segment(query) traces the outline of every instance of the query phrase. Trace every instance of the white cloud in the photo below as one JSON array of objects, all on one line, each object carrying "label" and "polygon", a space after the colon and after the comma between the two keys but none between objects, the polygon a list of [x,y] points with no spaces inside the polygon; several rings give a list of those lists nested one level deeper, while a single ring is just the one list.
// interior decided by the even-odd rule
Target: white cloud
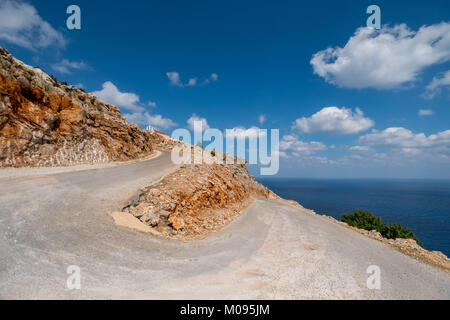
[{"label": "white cloud", "polygon": [[268,134],[267,133],[266,131],[262,131],[260,128],[256,127],[247,128],[241,127],[234,127],[236,128],[228,129],[225,132],[225,137],[228,138],[245,139],[247,138],[252,139],[260,137],[264,137]]},{"label": "white cloud", "polygon": [[[168,129],[176,126],[176,123],[170,119],[166,118],[159,114],[153,115],[146,111],[143,106],[140,105],[139,98],[137,94],[129,92],[122,92],[110,81],[103,83],[103,89],[99,91],[95,91],[94,94],[100,99],[124,109],[131,113],[125,113],[124,115],[127,120],[142,126],[151,126],[158,129]],[[148,102],[149,107],[155,107],[156,103],[152,101]]]},{"label": "white cloud", "polygon": [[148,124],[156,128],[169,129],[167,128],[175,127],[177,124],[170,119],[168,118],[163,118],[162,115],[151,115],[147,113],[145,113],[146,118]]},{"label": "white cloud", "polygon": [[[121,92],[112,82],[108,81],[103,84],[102,90],[94,92],[94,93],[99,99],[124,109],[130,112],[124,114],[127,120],[141,126],[151,126],[158,129],[167,129],[176,126],[176,123],[170,119],[166,118],[159,114],[153,115],[146,111],[143,106],[140,105],[140,99],[138,95],[134,93]],[[151,101],[147,103],[151,107],[155,107],[156,103]]]},{"label": "white cloud", "polygon": [[[316,156],[310,156],[295,152],[291,154],[294,156],[296,161],[292,162],[295,166],[297,169],[298,167],[309,168],[314,167],[318,165],[334,165],[338,164],[338,161],[333,160],[326,157]],[[289,156],[288,158],[293,158]]]},{"label": "white cloud", "polygon": [[147,105],[151,107],[156,107],[157,105],[157,103],[153,101],[149,101]]},{"label": "white cloud", "polygon": [[371,148],[367,146],[353,146],[349,148],[350,151],[355,152],[367,152],[371,150]]},{"label": "white cloud", "polygon": [[206,85],[211,84],[209,83],[214,82],[218,81],[218,75],[216,73],[212,73],[210,77],[204,80],[201,85],[203,86]]},{"label": "white cloud", "polygon": [[359,133],[373,127],[374,123],[371,119],[365,118],[363,112],[357,107],[354,113],[352,109],[333,107],[326,107],[308,118],[304,117],[297,119],[293,127],[303,133],[320,133],[343,134],[354,134]]},{"label": "white cloud", "polygon": [[450,86],[450,70],[449,70],[444,73],[443,73],[441,77],[434,77],[429,85],[427,85],[425,93],[424,92],[423,97],[431,99],[441,92],[441,87],[448,86]]},{"label": "white cloud", "polygon": [[63,48],[67,42],[61,33],[57,31],[47,22],[40,17],[35,7],[27,3],[17,0],[2,0],[0,3],[0,39],[31,50],[35,50],[54,46]]},{"label": "white cloud", "polygon": [[88,65],[83,62],[79,62],[71,61],[64,59],[63,60],[57,63],[51,65],[51,68],[56,71],[62,74],[68,74],[72,73],[72,70],[86,70],[91,69]]},{"label": "white cloud", "polygon": [[260,115],[258,118],[258,120],[260,124],[261,125],[262,125],[266,122],[267,118],[266,115]]},{"label": "white cloud", "polygon": [[392,127],[382,131],[374,130],[369,134],[364,135],[358,139],[359,144],[348,149],[351,153],[350,158],[354,160],[361,160],[364,164],[371,163],[391,167],[400,167],[409,166],[413,164],[429,164],[437,162],[442,163],[446,163],[450,162],[450,130],[443,131],[435,134],[427,135],[423,133],[415,133],[408,129],[401,127]]},{"label": "white cloud", "polygon": [[274,156],[278,155],[281,158],[289,158],[289,156],[286,152],[282,151],[277,151],[279,152],[274,151]]},{"label": "white cloud", "polygon": [[371,87],[381,89],[389,89],[416,80],[420,72],[425,68],[434,64],[444,62],[450,59],[450,23],[443,23],[422,27],[416,32],[409,29],[406,24],[395,25],[394,27],[383,26],[381,30],[376,30],[372,28],[359,28],[343,48],[337,47],[320,51],[313,55],[311,62],[314,69],[314,73],[322,77],[328,82],[341,87],[356,88],[366,88]]},{"label": "white cloud", "polygon": [[118,88],[112,83],[112,82],[108,81],[102,84],[102,90],[93,92],[99,99],[100,99],[111,104],[118,106],[133,112],[141,112],[145,109],[139,105],[139,100],[140,100],[139,96],[133,93],[120,92]]},{"label": "white cloud", "polygon": [[189,79],[187,84],[185,85],[189,87],[190,86],[196,86],[197,84],[198,79],[196,78],[193,78]]},{"label": "white cloud", "polygon": [[176,123],[171,120],[172,119],[165,118],[161,115],[152,115],[147,112],[137,112],[129,114],[125,114],[126,119],[131,122],[144,126],[151,126],[157,129],[168,129],[176,126]]},{"label": "white cloud", "polygon": [[429,109],[420,109],[418,113],[418,115],[423,116],[430,116],[434,114],[433,110]]},{"label": "white cloud", "polygon": [[367,145],[378,146],[388,146],[406,148],[422,148],[439,147],[443,146],[450,147],[450,130],[443,131],[438,133],[427,136],[423,133],[414,133],[410,130],[400,127],[392,127],[381,131],[373,130],[373,132],[359,138],[359,142]]},{"label": "white cloud", "polygon": [[298,139],[298,137],[294,135],[285,135],[280,142],[280,150],[284,152],[289,151],[293,152],[294,155],[299,156],[309,155],[313,154],[318,151],[326,150],[327,146],[321,142],[315,142],[317,141],[309,142],[304,142]]},{"label": "white cloud", "polygon": [[81,83],[77,83],[73,85],[74,87],[84,89],[84,85]]},{"label": "white cloud", "polygon": [[184,86],[181,82],[179,73],[177,72],[167,72],[166,74],[169,79],[170,83],[175,86],[182,87]]},{"label": "white cloud", "polygon": [[210,128],[207,122],[207,119],[198,117],[196,114],[194,114],[187,120],[188,128],[193,131],[194,131],[194,124],[197,120],[198,121],[202,123],[202,130],[204,131]]},{"label": "white cloud", "polygon": [[180,74],[177,72],[167,72],[166,75],[168,78],[172,86],[176,86],[181,88],[188,87],[194,87],[198,85],[204,86],[209,84],[218,80],[218,75],[215,73],[211,74],[211,76],[203,81],[203,82],[199,83],[197,77],[194,78],[190,78],[186,84],[185,84],[181,81]]}]

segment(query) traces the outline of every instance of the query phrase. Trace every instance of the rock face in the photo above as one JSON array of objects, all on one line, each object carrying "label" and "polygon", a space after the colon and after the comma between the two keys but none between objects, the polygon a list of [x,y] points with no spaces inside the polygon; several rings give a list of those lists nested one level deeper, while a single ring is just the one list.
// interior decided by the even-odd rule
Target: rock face
[{"label": "rock face", "polygon": [[117,107],[100,101],[93,95],[62,83],[38,68],[28,66],[11,56],[8,51],[0,47],[0,167],[49,166],[65,166],[79,164],[130,160],[142,157],[151,153],[154,135],[126,121]]},{"label": "rock face", "polygon": [[211,232],[219,230],[239,215],[241,211],[251,204],[255,198],[269,198],[278,199],[277,195],[257,182],[248,172],[245,164],[215,164],[185,165],[159,182],[146,188],[137,196],[136,200],[128,205],[124,211],[133,215],[162,235],[170,238],[185,239],[202,238]]}]

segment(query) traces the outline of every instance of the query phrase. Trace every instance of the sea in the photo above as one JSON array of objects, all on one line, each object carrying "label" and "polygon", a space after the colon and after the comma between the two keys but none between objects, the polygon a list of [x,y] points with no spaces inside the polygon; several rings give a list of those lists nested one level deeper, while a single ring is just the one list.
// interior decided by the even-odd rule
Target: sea
[{"label": "sea", "polygon": [[380,217],[387,223],[399,223],[403,226],[411,229],[421,241],[426,249],[440,251],[450,257],[450,180],[405,180],[361,179],[308,179],[286,178],[257,178],[260,182],[283,198],[297,201],[306,208],[314,210],[316,213],[328,215],[340,220],[342,214],[352,213],[354,209],[366,210]]}]

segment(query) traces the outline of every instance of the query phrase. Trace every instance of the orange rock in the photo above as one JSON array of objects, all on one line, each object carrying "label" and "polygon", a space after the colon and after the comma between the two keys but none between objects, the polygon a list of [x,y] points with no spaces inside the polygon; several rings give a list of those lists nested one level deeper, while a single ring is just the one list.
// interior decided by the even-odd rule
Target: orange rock
[{"label": "orange rock", "polygon": [[[269,197],[277,199],[278,197],[251,177],[245,165],[221,165],[217,164],[209,165],[203,164],[194,166],[190,165],[184,166],[166,177],[154,187],[143,191],[139,196],[145,202],[156,206],[155,210],[162,209],[169,204],[178,204],[170,209],[171,213],[168,220],[162,219],[158,225],[158,230],[168,237],[185,239],[201,237],[228,224],[232,220],[257,197]],[[225,181],[229,189],[225,187]],[[164,228],[165,225],[172,228]]]},{"label": "orange rock", "polygon": [[58,165],[62,166],[75,164],[133,160],[151,154],[154,144],[165,144],[160,136],[141,129],[135,125],[128,123],[120,113],[118,108],[98,100],[91,94],[59,82],[37,69],[26,65],[13,58],[8,51],[0,47],[0,134],[1,140],[0,167],[49,166]]},{"label": "orange rock", "polygon": [[177,231],[183,228],[184,228],[185,224],[183,219],[179,217],[175,216],[170,216],[169,221],[169,222],[176,231],[177,229]]}]

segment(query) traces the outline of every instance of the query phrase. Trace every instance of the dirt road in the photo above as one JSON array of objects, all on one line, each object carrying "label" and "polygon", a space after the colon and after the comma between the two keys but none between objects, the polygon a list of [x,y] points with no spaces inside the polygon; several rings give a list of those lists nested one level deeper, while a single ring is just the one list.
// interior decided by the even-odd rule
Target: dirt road
[{"label": "dirt road", "polygon": [[[374,298],[379,299],[450,298],[450,275],[400,253],[376,241],[307,213],[292,205],[272,200],[258,200],[226,228],[204,240],[185,243],[165,240],[129,229],[115,226],[109,213],[117,210],[143,186],[174,170],[169,154],[164,153],[159,157],[148,161],[101,169],[19,177],[0,178],[0,299],[39,299],[50,298],[73,299],[109,298],[130,299],[233,299]],[[67,269],[71,264],[81,268],[81,290],[69,290],[66,285]],[[378,265],[381,271],[381,290],[368,290],[366,283],[369,274],[365,272],[370,265]]]}]

